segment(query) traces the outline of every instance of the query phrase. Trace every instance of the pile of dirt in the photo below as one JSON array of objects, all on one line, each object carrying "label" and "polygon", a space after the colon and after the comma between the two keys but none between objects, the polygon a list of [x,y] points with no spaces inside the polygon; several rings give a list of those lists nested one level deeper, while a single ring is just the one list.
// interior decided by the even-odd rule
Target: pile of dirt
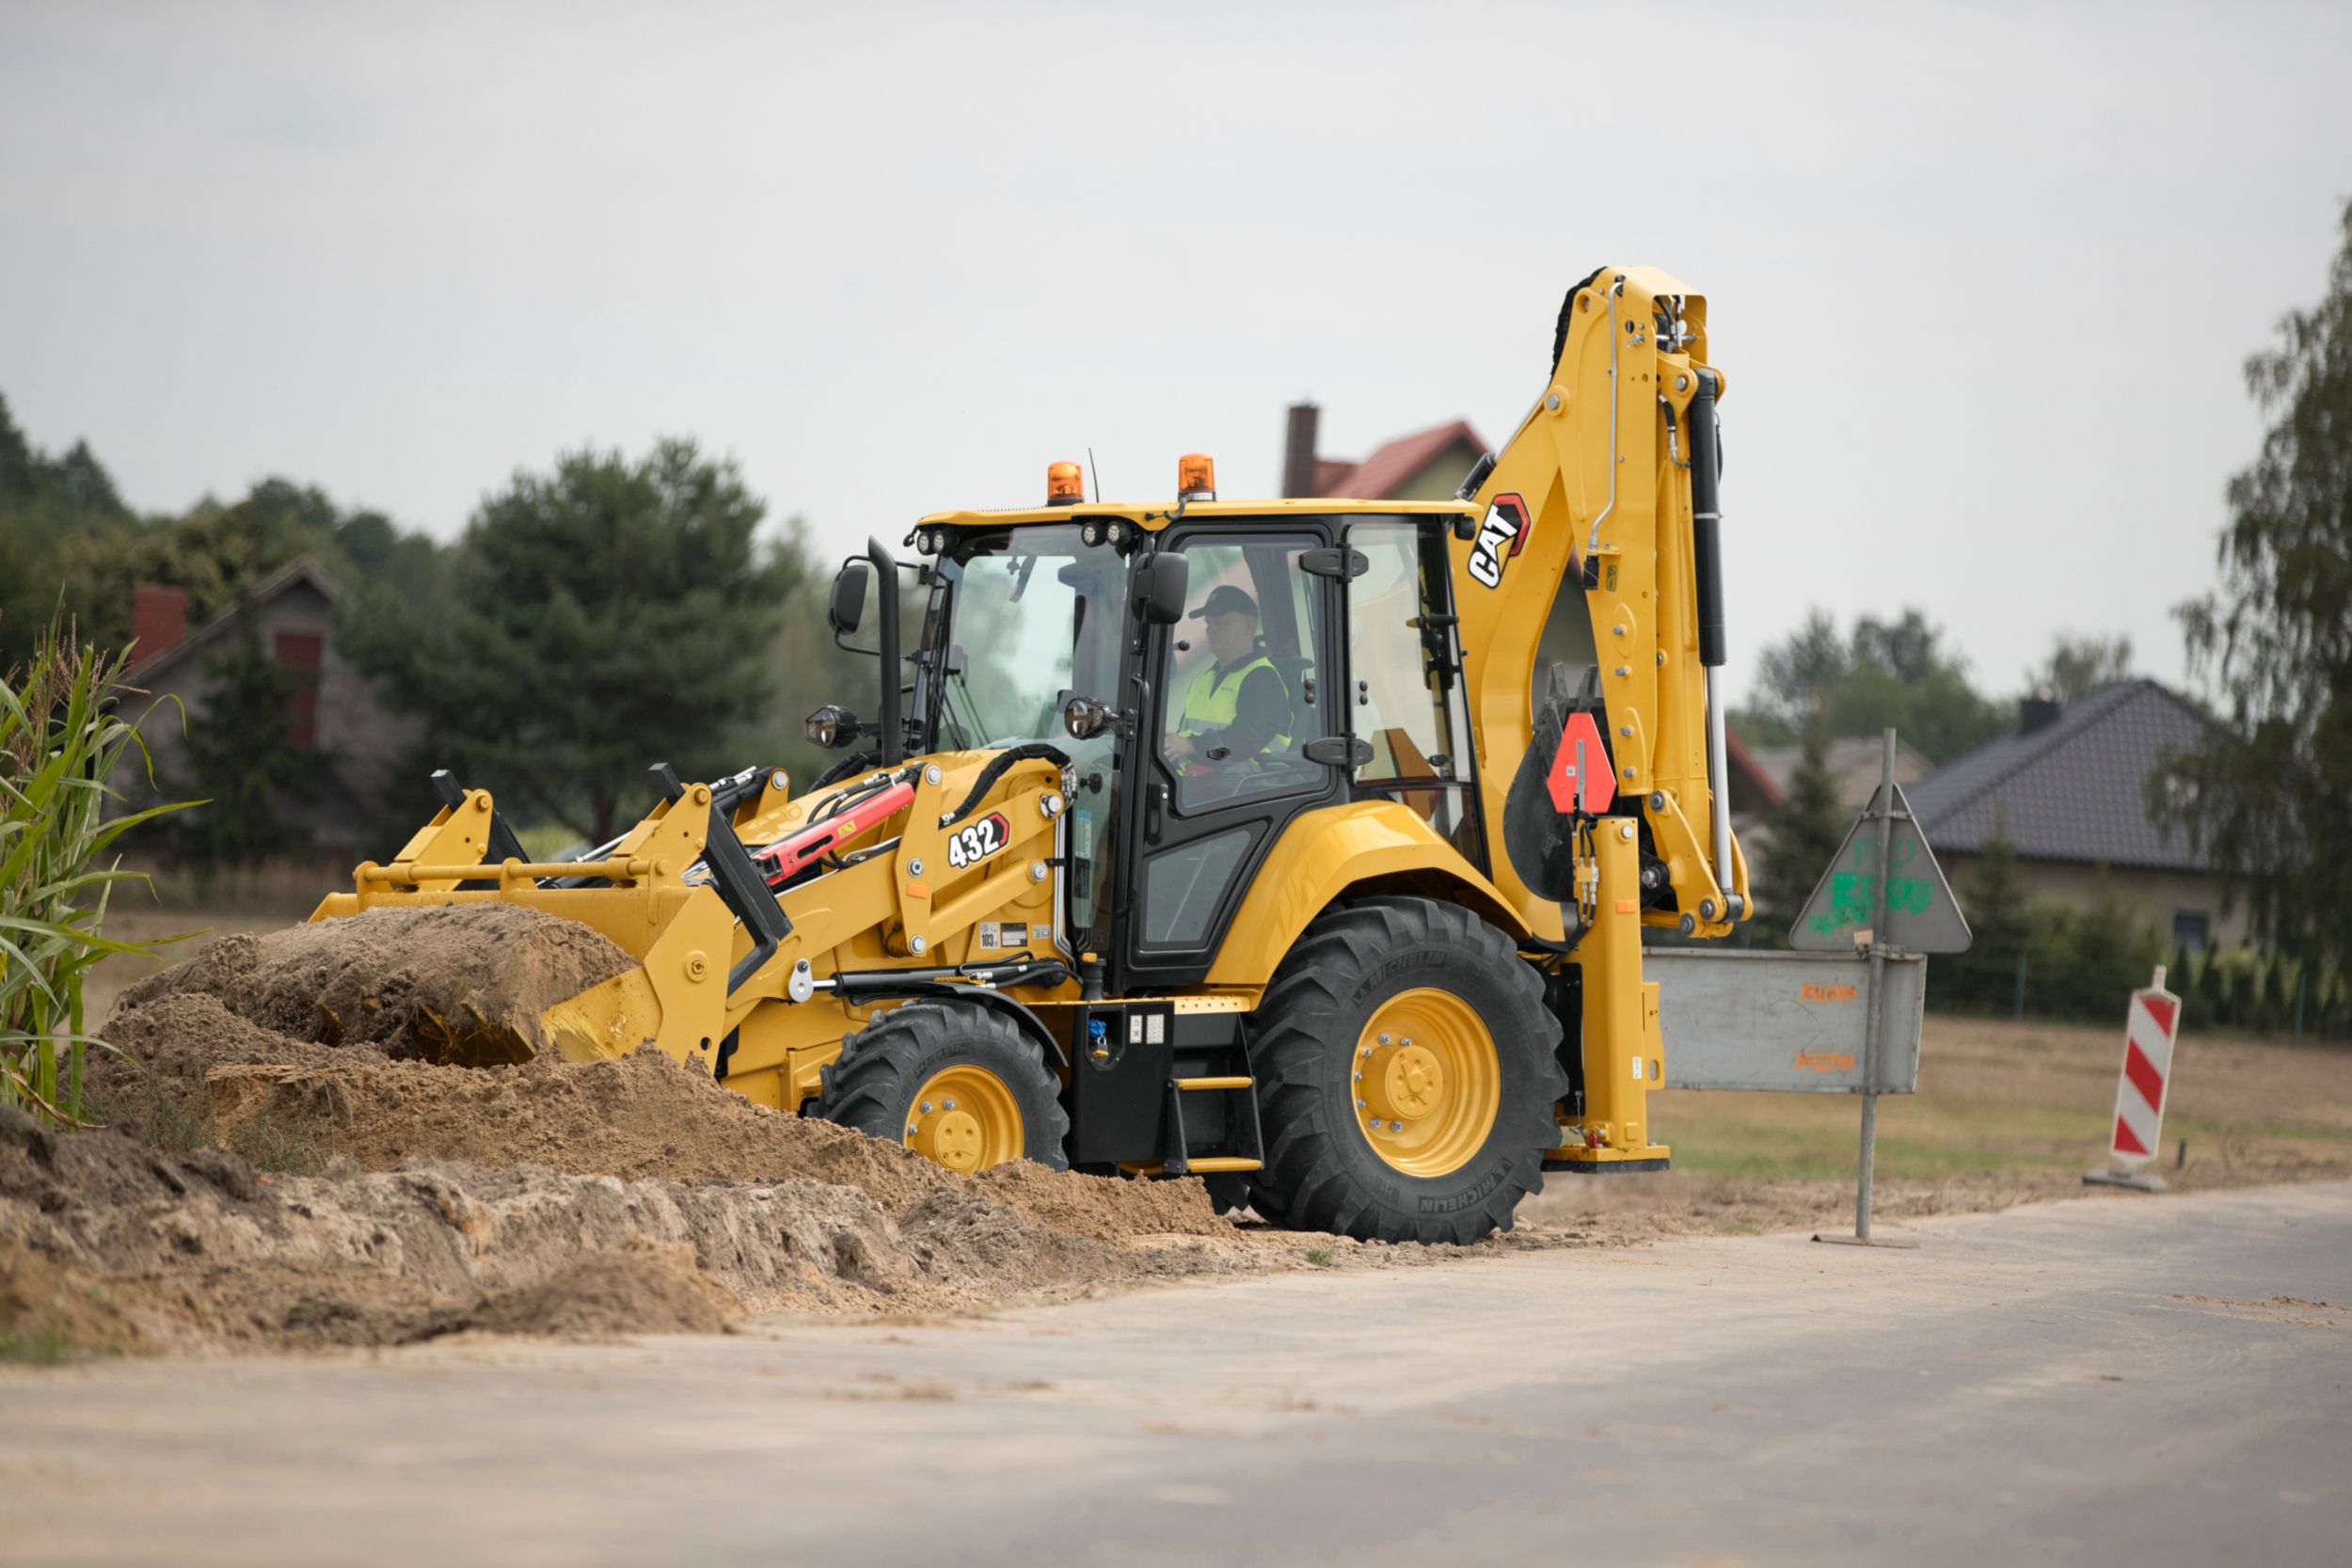
[{"label": "pile of dirt", "polygon": [[755,1105],[691,1068],[648,1047],[628,1057],[580,1064],[544,1062],[485,1069],[397,1063],[225,1066],[206,1074],[204,1108],[216,1138],[228,1148],[278,1152],[323,1150],[369,1170],[385,1170],[420,1157],[487,1165],[532,1165],[566,1173],[693,1182],[800,1180],[856,1187],[894,1214],[930,1194],[971,1180],[993,1198],[1053,1228],[1111,1242],[1165,1233],[1216,1235],[1230,1230],[1198,1183],[1112,1181],[1019,1163],[965,1180],[897,1146],[844,1128]]},{"label": "pile of dirt", "polygon": [[[519,908],[390,910],[220,943],[125,992],[106,1031],[124,1054],[92,1058],[91,1096],[117,1122],[108,1132],[52,1134],[21,1116],[0,1116],[0,1332],[47,1333],[103,1349],[161,1349],[394,1343],[468,1329],[561,1334],[716,1330],[748,1311],[934,1311],[1081,1291],[1117,1281],[1273,1264],[1281,1251],[1241,1240],[1197,1183],[1113,1180],[1019,1164],[967,1179],[866,1134],[755,1105],[659,1051],[575,1065],[540,1047],[538,1011],[627,967],[628,958],[588,928]],[[486,1066],[451,1044],[495,1035],[520,1044]]]},{"label": "pile of dirt", "polygon": [[[268,1175],[222,1151],[167,1155],[118,1132],[50,1132],[18,1111],[0,1110],[0,1335],[58,1335],[82,1347],[176,1351],[401,1343],[476,1327],[514,1333],[708,1331],[744,1311],[939,1312],[1081,1293],[1114,1282],[1271,1266],[1274,1259],[1231,1234],[1113,1241],[1044,1223],[996,1196],[995,1186],[1053,1192],[1039,1207],[1087,1214],[1074,1192],[1089,1183],[1105,1192],[1087,1227],[1110,1232],[1119,1194],[1149,1188],[1041,1170],[1042,1183],[953,1178],[892,1212],[860,1188],[803,1180],[687,1183],[412,1160],[394,1171],[316,1177]],[[1153,1198],[1146,1223],[1187,1216]]]},{"label": "pile of dirt", "polygon": [[715,1333],[723,1331],[743,1316],[742,1305],[734,1293],[697,1265],[692,1248],[682,1243],[660,1243],[638,1234],[614,1246],[595,1249],[539,1284],[489,1296],[461,1321],[464,1327],[491,1332],[596,1337],[633,1333]]},{"label": "pile of dirt", "polygon": [[[106,1032],[124,1053],[92,1065],[92,1092],[112,1121],[168,1148],[210,1143],[289,1174],[394,1169],[419,1159],[684,1183],[805,1180],[857,1188],[891,1214],[963,1179],[887,1142],[750,1102],[709,1078],[707,1063],[682,1064],[651,1047],[621,1058],[572,1064],[548,1052],[512,1064],[457,1065],[435,1058],[436,1031],[387,1021],[418,1013],[479,1015],[519,1036],[536,1029],[536,1012],[626,967],[627,956],[586,927],[519,907],[487,904],[437,909],[387,909],[256,937],[235,937],[126,991]],[[1197,1183],[1112,1182],[1019,1165],[978,1177],[982,1191],[1048,1227],[1107,1242],[1174,1232],[1216,1236],[1230,1231]]]},{"label": "pile of dirt", "polygon": [[857,1132],[756,1105],[655,1048],[626,1057],[575,1064],[551,1059],[487,1069],[388,1061],[249,1061],[214,1067],[201,1079],[200,1111],[222,1146],[242,1150],[276,1146],[313,1150],[370,1169],[389,1169],[412,1157],[461,1160],[485,1165],[537,1165],[572,1174],[702,1181],[798,1178],[863,1187],[894,1210],[949,1179],[944,1169]]}]

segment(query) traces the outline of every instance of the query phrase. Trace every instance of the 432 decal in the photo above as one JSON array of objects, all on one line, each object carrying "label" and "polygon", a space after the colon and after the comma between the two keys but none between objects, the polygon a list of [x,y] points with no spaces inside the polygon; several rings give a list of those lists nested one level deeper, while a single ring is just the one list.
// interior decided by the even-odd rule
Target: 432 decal
[{"label": "432 decal", "polygon": [[963,827],[948,837],[946,853],[950,867],[961,869],[1007,848],[1009,842],[1009,825],[1002,813],[992,813]]},{"label": "432 decal", "polygon": [[1505,493],[1494,497],[1473,539],[1466,568],[1474,579],[1490,590],[1498,587],[1506,562],[1521,552],[1533,520],[1519,493]]}]

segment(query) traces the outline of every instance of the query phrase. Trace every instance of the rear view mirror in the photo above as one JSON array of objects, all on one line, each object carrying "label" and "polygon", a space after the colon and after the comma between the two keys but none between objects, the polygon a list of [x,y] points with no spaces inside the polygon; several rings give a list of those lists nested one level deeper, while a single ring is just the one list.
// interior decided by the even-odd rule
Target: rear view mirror
[{"label": "rear view mirror", "polygon": [[856,633],[862,622],[864,605],[869,579],[869,568],[865,562],[851,561],[844,563],[834,578],[828,599],[827,620],[837,638]]},{"label": "rear view mirror", "polygon": [[1152,555],[1136,570],[1136,599],[1142,617],[1149,625],[1174,625],[1183,618],[1188,584],[1188,559],[1181,554],[1165,552]]}]

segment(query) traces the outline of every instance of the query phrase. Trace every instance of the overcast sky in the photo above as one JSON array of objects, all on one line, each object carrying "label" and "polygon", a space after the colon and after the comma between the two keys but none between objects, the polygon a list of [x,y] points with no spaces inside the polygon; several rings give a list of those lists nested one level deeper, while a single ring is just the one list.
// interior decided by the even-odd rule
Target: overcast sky
[{"label": "overcast sky", "polygon": [[1725,514],[1735,668],[1819,603],[1845,617],[1918,604],[1948,628],[1986,687],[2012,690],[2058,628],[2131,635],[2147,673],[2183,673],[2170,608],[2207,581],[2224,483],[2259,439],[2239,371],[2281,311],[2316,298],[2352,172],[2352,6],[1750,6],[1212,5],[905,8],[0,4],[0,389],[37,445],[89,439],[135,507],[174,510],[280,472],[446,537],[511,473],[587,443],[636,451],[668,433],[734,454],[776,517],[803,515],[829,554],[939,507],[1034,502],[1049,460],[1095,452],[1109,499],[1167,499],[1179,452],[1214,452],[1227,497],[1278,489],[1283,406],[1304,395],[1323,404],[1327,456],[1463,415],[1499,442],[1543,387],[1552,320],[1565,286],[1603,261],[1660,264],[1708,296],[1714,358],[1727,372]]}]

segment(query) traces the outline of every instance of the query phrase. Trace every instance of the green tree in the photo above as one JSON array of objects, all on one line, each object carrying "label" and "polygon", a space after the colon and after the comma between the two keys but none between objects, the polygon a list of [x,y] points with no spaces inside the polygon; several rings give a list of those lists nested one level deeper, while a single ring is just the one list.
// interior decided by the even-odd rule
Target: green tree
[{"label": "green tree", "polygon": [[2249,356],[2244,368],[2248,388],[2270,423],[2255,459],[2227,487],[2230,520],[2220,535],[2216,590],[2180,608],[2192,671],[2205,684],[2225,721],[2203,745],[2169,758],[2148,783],[2154,819],[2181,829],[2249,901],[2256,933],[2270,944],[2352,964],[2352,927],[2338,912],[2352,896],[2352,200],[2340,217],[2342,238],[2321,302],[2281,317],[2275,344]]},{"label": "green tree", "polygon": [[652,800],[647,767],[666,759],[685,776],[712,776],[749,761],[726,754],[766,713],[774,683],[768,655],[808,569],[798,533],[769,543],[756,536],[765,505],[746,490],[734,462],[706,459],[690,440],[662,440],[643,459],[586,451],[561,456],[550,474],[522,473],[479,510],[459,544],[436,562],[432,588],[364,593],[343,620],[343,650],[380,682],[390,704],[423,720],[425,753],[532,816],[559,822],[592,841],[604,842]]},{"label": "green tree", "polygon": [[2045,692],[2062,704],[2070,703],[2097,687],[2130,675],[2133,647],[2128,636],[2080,635],[2059,632],[2046,659],[2026,674],[2028,691]]},{"label": "green tree", "polygon": [[310,556],[346,586],[365,578],[340,547],[344,529],[364,526],[373,513],[347,518],[323,492],[278,477],[257,482],[243,499],[227,505],[206,499],[179,518],[159,518],[120,530],[77,532],[61,544],[60,565],[66,596],[81,616],[87,631],[103,645],[118,645],[128,637],[132,589],[140,582],[169,583],[188,590],[190,626],[199,625],[236,606],[248,590],[298,557]]},{"label": "green tree", "polygon": [[5,396],[0,394],[0,498],[28,499],[38,491],[37,456],[21,429],[16,425]]},{"label": "green tree", "polygon": [[[82,608],[66,586],[68,551],[85,542],[118,541],[128,536],[137,522],[121,501],[113,482],[86,443],[78,442],[63,457],[53,459],[34,449],[15,423],[4,398],[0,398],[0,663],[20,663],[33,657],[62,601],[70,613]],[[106,648],[120,646],[87,615],[77,617],[82,634]],[[127,622],[127,602],[119,613]]]},{"label": "green tree", "polygon": [[1817,720],[1805,726],[1799,761],[1780,800],[1766,807],[1760,817],[1769,836],[1759,902],[1785,943],[1788,925],[1794,921],[1841,847],[1851,819],[1842,805],[1827,764],[1826,727]]},{"label": "green tree", "polygon": [[294,696],[315,680],[315,673],[283,667],[265,645],[249,605],[241,608],[234,642],[204,663],[203,699],[187,720],[185,773],[169,781],[176,790],[198,798],[198,804],[174,821],[174,848],[180,859],[212,870],[258,863],[286,853],[289,838],[280,806],[314,781],[320,758],[292,746]]},{"label": "green tree", "polygon": [[1798,740],[1817,714],[1831,738],[1873,736],[1891,724],[1913,748],[1936,760],[1949,759],[2005,732],[2009,722],[2006,707],[1980,695],[1970,683],[1964,659],[1945,646],[1943,631],[1914,608],[1888,622],[1866,615],[1841,639],[1834,618],[1817,608],[1798,630],[1759,656],[1757,684],[1748,705],[1733,717],[1743,735],[1769,744]]},{"label": "green tree", "polygon": [[1928,972],[1937,1006],[1989,1012],[2008,1012],[2014,1006],[2017,964],[2031,940],[2031,919],[2014,849],[2006,834],[2005,815],[1996,804],[1994,831],[1963,883],[1963,909],[1971,927],[1971,945],[1965,952],[1935,961]]}]

